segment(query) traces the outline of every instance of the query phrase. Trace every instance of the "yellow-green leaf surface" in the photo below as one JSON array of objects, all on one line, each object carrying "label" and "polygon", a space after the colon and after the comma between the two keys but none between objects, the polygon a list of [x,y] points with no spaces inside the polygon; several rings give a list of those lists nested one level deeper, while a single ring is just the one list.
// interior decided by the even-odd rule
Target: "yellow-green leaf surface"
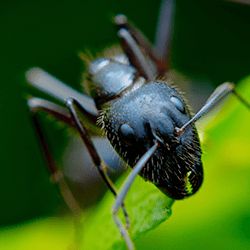
[{"label": "yellow-green leaf surface", "polygon": [[[16,227],[7,228],[0,233],[0,249],[19,249],[23,250],[30,249],[67,249],[74,244],[74,226],[72,218],[64,217],[66,218],[51,218],[43,219]],[[135,181],[126,199],[126,206],[130,216],[131,227],[130,232],[134,240],[148,231],[153,229],[170,216],[171,212],[171,206],[174,200],[167,197],[152,184],[144,181],[139,175]],[[82,247],[79,249],[126,249],[125,245],[111,215],[111,208],[114,201],[114,197],[111,193],[107,193],[101,202],[94,208],[84,213],[84,234]],[[120,211],[119,216],[124,221],[123,215]],[[118,185],[122,183],[122,179]]]},{"label": "yellow-green leaf surface", "polygon": [[62,217],[51,217],[53,218],[42,219],[34,221],[24,224],[12,227],[2,228],[0,232],[0,250],[12,250],[16,249],[23,250],[53,250],[57,249],[64,250],[69,249],[69,246],[73,243],[74,235],[74,226],[72,218]]},{"label": "yellow-green leaf surface", "polygon": [[[138,176],[129,192],[125,202],[126,207],[130,216],[131,228],[129,231],[133,240],[144,234],[148,231],[153,229],[170,216],[171,212],[171,205],[173,204],[173,200],[167,197],[152,184],[144,181],[141,177]],[[114,198],[112,194],[107,194],[106,196],[96,209],[94,218],[87,221],[84,244],[82,249],[126,249],[124,243],[111,215],[111,209],[114,202]],[[120,212],[118,217],[123,218],[123,214]]]},{"label": "yellow-green leaf surface", "polygon": [[[173,201],[162,194],[157,188],[138,177],[132,187],[125,201],[126,206],[130,216],[131,224],[130,234],[135,241],[136,249],[169,249],[183,249],[187,250],[198,249],[250,249],[250,190],[249,186],[250,174],[250,112],[233,95],[212,122],[208,115],[202,122],[206,122],[202,145],[204,153],[202,158],[205,172],[204,183],[196,195],[182,201],[176,201],[172,207],[173,213],[169,220],[156,227],[170,216]],[[8,228],[0,232],[0,249],[67,249],[74,239],[73,234],[74,229],[72,219],[61,219],[49,218],[17,227]],[[108,192],[97,206],[84,214],[84,235],[82,249],[125,249],[125,245],[111,217],[111,208],[115,198]],[[250,78],[246,78],[237,87],[238,91],[250,101]],[[119,213],[120,218],[123,218],[123,214]]]}]

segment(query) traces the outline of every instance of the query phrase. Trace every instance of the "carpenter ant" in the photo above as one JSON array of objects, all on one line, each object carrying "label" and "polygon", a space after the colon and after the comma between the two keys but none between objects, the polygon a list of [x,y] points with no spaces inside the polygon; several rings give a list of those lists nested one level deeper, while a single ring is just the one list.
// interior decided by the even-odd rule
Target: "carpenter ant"
[{"label": "carpenter ant", "polygon": [[[25,76],[30,84],[63,102],[66,103],[66,108],[39,98],[31,98],[27,101],[39,136],[48,168],[54,180],[58,182],[66,201],[76,216],[80,216],[80,209],[67,187],[62,175],[55,164],[49,150],[36,114],[37,110],[48,113],[77,129],[91,156],[94,163],[103,179],[116,198],[113,210],[113,217],[129,249],[135,249],[126,229],[116,215],[118,211],[122,206],[128,229],[129,225],[128,215],[123,202],[130,187],[138,174],[155,185],[168,196],[174,199],[183,199],[196,193],[202,184],[203,174],[200,143],[194,123],[209,110],[216,103],[229,93],[233,93],[250,109],[250,105],[236,92],[233,83],[224,83],[217,88],[197,114],[192,117],[182,97],[163,77],[169,69],[169,53],[159,54],[148,41],[141,32],[134,27],[124,15],[117,15],[114,20],[118,28],[118,35],[121,40],[121,44],[125,54],[116,55],[109,58],[98,58],[90,63],[85,79],[90,91],[91,98],[72,89],[42,70],[37,68],[30,69]],[[79,113],[90,122],[99,124],[105,132],[109,141],[124,161],[133,169],[118,195],[106,172],[106,169],[86,131],[85,124],[80,120]],[[165,53],[169,51],[171,32],[170,20],[167,25],[160,19],[159,26],[165,25],[165,37],[161,43]],[[170,1],[164,8],[170,9],[169,16],[171,21],[174,3]]]}]

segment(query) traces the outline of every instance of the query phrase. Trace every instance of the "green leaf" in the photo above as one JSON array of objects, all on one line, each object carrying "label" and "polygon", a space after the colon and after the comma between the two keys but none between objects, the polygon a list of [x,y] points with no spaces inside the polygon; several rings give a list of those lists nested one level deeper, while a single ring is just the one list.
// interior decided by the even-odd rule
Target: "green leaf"
[{"label": "green leaf", "polygon": [[[138,176],[132,186],[125,200],[125,205],[128,212],[131,224],[131,228],[129,230],[130,235],[134,241],[136,239],[140,236],[153,229],[168,218],[171,214],[171,207],[174,201],[175,200],[169,198],[152,184],[143,180],[140,176]],[[111,211],[114,200],[114,196],[108,192],[93,213],[91,218],[85,226],[83,249],[117,249],[126,249],[125,244],[115,223],[111,215]],[[120,210],[119,215],[124,224],[124,216]],[[119,186],[123,181],[120,181],[117,186]]]}]

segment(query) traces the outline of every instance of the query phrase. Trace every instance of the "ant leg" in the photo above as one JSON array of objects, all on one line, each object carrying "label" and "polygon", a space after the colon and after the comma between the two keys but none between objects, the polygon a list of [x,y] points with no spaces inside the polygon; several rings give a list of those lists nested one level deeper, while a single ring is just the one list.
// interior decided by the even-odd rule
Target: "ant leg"
[{"label": "ant leg", "polygon": [[[30,98],[28,101],[28,105],[30,109],[32,116],[41,144],[47,166],[50,174],[55,177],[51,179],[57,180],[55,173],[57,169],[54,163],[53,158],[51,154],[38,121],[35,115],[36,111],[42,111],[46,113],[50,114],[69,125],[75,128],[79,131],[81,131],[80,134],[91,156],[93,161],[97,167],[99,173],[106,184],[113,194],[116,196],[116,191],[114,186],[112,182],[108,176],[106,172],[106,168],[104,164],[102,164],[99,156],[92,142],[88,136],[86,130],[83,126],[78,117],[74,108],[70,103],[70,99],[68,100],[69,104],[69,110],[58,105],[43,99],[37,98]],[[128,229],[130,225],[127,211],[126,210],[124,204],[122,206]],[[74,100],[73,103],[77,105],[77,107],[83,109],[83,108],[78,102]],[[72,204],[67,200],[65,200],[68,206]],[[68,188],[66,192],[71,192]],[[72,205],[73,208],[78,206]],[[77,120],[77,125],[75,126],[76,122]],[[80,127],[76,126],[80,124]],[[62,173],[59,174],[62,175]]]},{"label": "ant leg", "polygon": [[26,80],[28,84],[55,98],[63,103],[70,97],[78,100],[81,105],[81,111],[87,116],[89,121],[93,122],[95,125],[96,120],[99,115],[99,113],[96,107],[93,99],[75,90],[45,71],[39,68],[30,68],[26,73]]},{"label": "ant leg", "polygon": [[75,248],[77,249],[81,247],[83,236],[82,238],[83,232],[83,226],[81,221],[82,213],[80,206],[74,197],[70,190],[62,172],[55,162],[45,138],[42,127],[41,128],[41,123],[37,116],[36,112],[40,110],[53,115],[57,118],[65,122],[69,125],[72,125],[69,113],[66,109],[60,106],[45,100],[38,98],[30,98],[28,101],[28,106],[30,110],[31,118],[32,120],[39,138],[45,160],[50,177],[51,182],[57,183],[61,193],[68,207],[71,211],[74,216],[75,220]]},{"label": "ant leg", "polygon": [[[106,171],[107,167],[105,167],[104,163],[103,165],[100,158],[92,142],[89,137],[85,128],[81,122],[78,116],[75,108],[74,105],[78,108],[81,108],[81,106],[76,100],[72,99],[66,99],[66,104],[69,110],[71,115],[72,121],[74,125],[78,131],[88,150],[94,163],[98,170],[101,176],[108,187],[115,196],[117,196],[117,193],[115,188],[114,185],[111,180],[108,176]],[[126,227],[129,228],[130,226],[129,217],[124,205],[123,201],[120,207],[122,207],[126,222]]]},{"label": "ant leg", "polygon": [[[156,72],[154,69],[154,75],[159,76],[164,76],[166,71],[168,71],[170,67],[170,51],[172,38],[173,22],[173,18],[175,5],[174,0],[166,0],[162,2],[159,20],[158,19],[158,24],[156,38],[156,47],[155,49],[142,32],[138,29],[129,21],[125,15],[118,15],[114,17],[114,23],[118,26],[118,30],[124,28],[129,31],[129,32],[136,42],[140,47],[146,54],[154,62],[157,69]],[[126,49],[126,45],[127,46],[123,40],[122,42],[122,43]],[[128,53],[126,54],[130,57]]]},{"label": "ant leg", "polygon": [[168,69],[169,70],[171,62],[171,47],[173,32],[174,20],[175,4],[175,0],[162,0],[162,4],[161,4],[156,33],[155,40],[155,49],[158,55],[160,55],[160,59],[166,62],[167,62],[165,73]]},{"label": "ant leg", "polygon": [[157,74],[152,66],[143,54],[140,48],[133,37],[127,29],[123,28],[120,28],[118,32],[118,36],[120,37],[121,41],[121,43],[125,52],[128,57],[131,64],[133,66],[138,70],[140,74],[148,80],[152,81]]},{"label": "ant leg", "polygon": [[[58,100],[65,103],[69,96],[73,98],[78,100],[77,104],[79,109],[84,116],[91,122],[95,124],[99,113],[94,103],[93,99],[73,89],[56,78],[43,70],[39,68],[30,68],[26,73],[26,79],[29,84],[56,98]],[[51,114],[55,117],[67,123],[68,125],[73,126],[72,121],[72,117],[69,111],[65,109],[60,106],[42,99],[36,98],[31,98],[29,101],[29,106],[34,109],[35,112],[39,110]],[[104,165],[98,163],[97,167],[100,174],[106,184],[113,194],[116,195],[115,187],[110,179],[106,173]],[[101,162],[95,150],[94,146],[91,147],[91,156],[95,155],[94,158],[92,156],[93,161]],[[123,209],[126,219],[127,223],[127,227],[129,227],[128,215],[123,205]],[[93,145],[90,140],[87,140],[91,142],[87,145]],[[45,154],[45,158],[47,157]]]},{"label": "ant leg", "polygon": [[122,224],[122,223],[118,217],[117,218],[117,213],[122,205],[126,196],[128,191],[136,177],[140,172],[150,158],[156,150],[158,146],[158,142],[156,141],[154,145],[144,154],[133,168],[132,172],[130,174],[127,178],[116,198],[112,213],[114,220],[116,223],[121,233],[121,234],[125,241],[127,245],[128,249],[133,250],[134,248],[132,241],[126,229]]},{"label": "ant leg", "polygon": [[196,115],[180,128],[176,128],[177,135],[179,135],[185,130],[192,125],[199,119],[208,111],[219,101],[229,93],[231,93],[235,94],[238,99],[247,107],[250,109],[250,103],[247,102],[236,90],[234,86],[234,84],[227,82],[223,84],[222,84],[218,87],[215,90],[206,102],[205,104]]}]

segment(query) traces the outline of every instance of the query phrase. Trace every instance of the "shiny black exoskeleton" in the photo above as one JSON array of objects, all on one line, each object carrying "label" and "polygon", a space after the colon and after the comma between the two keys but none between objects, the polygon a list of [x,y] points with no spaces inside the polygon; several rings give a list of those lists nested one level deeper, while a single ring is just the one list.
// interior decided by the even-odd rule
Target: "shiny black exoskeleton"
[{"label": "shiny black exoskeleton", "polygon": [[203,174],[202,164],[200,159],[201,155],[201,151],[198,136],[194,126],[190,127],[178,137],[174,128],[183,126],[191,118],[187,107],[182,98],[174,88],[169,86],[165,81],[155,81],[146,84],[124,96],[119,99],[109,108],[105,112],[102,118],[103,126],[108,138],[113,146],[127,164],[133,167],[141,157],[152,145],[154,138],[157,137],[161,142],[160,146],[142,170],[140,174],[143,178],[152,182],[166,194],[175,199],[182,199],[195,193],[202,184]]}]

